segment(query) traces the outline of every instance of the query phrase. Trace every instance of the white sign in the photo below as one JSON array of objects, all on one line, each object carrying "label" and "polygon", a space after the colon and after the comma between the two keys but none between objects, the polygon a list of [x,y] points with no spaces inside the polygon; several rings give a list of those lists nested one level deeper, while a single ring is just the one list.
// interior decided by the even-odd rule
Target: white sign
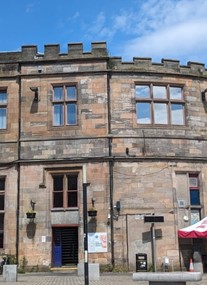
[{"label": "white sign", "polygon": [[46,236],[42,236],[41,239],[41,240],[43,243],[46,242]]},{"label": "white sign", "polygon": [[107,233],[105,232],[97,232],[95,233],[88,233],[88,252],[90,253],[107,252]]}]

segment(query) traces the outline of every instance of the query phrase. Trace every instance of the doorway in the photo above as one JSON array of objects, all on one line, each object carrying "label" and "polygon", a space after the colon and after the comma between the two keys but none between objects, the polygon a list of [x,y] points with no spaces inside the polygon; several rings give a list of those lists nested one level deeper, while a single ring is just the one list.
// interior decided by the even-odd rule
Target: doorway
[{"label": "doorway", "polygon": [[60,267],[65,266],[76,265],[78,262],[78,227],[54,227],[52,230],[52,263],[53,267]]}]

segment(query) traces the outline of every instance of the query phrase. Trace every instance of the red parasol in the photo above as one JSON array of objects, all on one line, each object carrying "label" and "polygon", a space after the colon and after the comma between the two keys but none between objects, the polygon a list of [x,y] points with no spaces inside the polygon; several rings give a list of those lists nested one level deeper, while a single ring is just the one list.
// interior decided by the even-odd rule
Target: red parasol
[{"label": "red parasol", "polygon": [[181,238],[207,238],[207,217],[192,225],[182,229],[178,230],[178,237]]}]

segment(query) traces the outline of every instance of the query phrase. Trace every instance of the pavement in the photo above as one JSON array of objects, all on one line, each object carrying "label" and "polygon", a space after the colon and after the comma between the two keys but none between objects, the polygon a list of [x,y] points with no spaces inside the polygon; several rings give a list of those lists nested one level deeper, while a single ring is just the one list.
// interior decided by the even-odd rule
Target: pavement
[{"label": "pavement", "polygon": [[[13,285],[70,285],[85,285],[84,277],[77,276],[77,274],[65,273],[27,273],[25,274],[18,274],[17,282],[7,282],[3,281],[3,275],[0,276],[0,284]],[[132,273],[105,273],[100,275],[100,279],[98,281],[90,280],[89,278],[89,285],[148,285],[148,281],[132,281]],[[207,274],[204,274],[202,280],[198,282],[186,282],[187,285],[207,285]]]}]

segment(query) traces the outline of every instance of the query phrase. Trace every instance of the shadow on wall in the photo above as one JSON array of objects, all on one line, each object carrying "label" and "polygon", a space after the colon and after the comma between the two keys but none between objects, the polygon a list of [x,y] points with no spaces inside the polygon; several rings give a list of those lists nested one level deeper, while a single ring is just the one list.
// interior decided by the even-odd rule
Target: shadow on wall
[{"label": "shadow on wall", "polygon": [[27,235],[28,238],[30,239],[34,238],[36,230],[36,223],[34,221],[30,221],[27,225],[26,229]]},{"label": "shadow on wall", "polygon": [[95,217],[94,217],[90,219],[88,223],[88,232],[93,233],[97,232],[96,231],[97,225],[97,221]]}]

